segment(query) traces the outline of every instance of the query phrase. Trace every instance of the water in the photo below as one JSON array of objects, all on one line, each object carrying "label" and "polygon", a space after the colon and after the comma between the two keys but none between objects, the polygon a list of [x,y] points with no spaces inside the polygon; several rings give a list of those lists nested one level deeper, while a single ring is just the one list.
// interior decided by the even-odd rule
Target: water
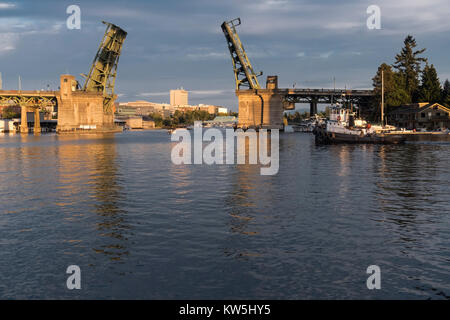
[{"label": "water", "polygon": [[[450,146],[449,142],[413,143],[399,146],[357,145],[315,146],[312,136],[307,134],[281,134],[280,139],[280,170],[277,176],[261,176],[257,165],[210,166],[204,165],[176,166],[170,162],[171,138],[164,130],[106,135],[60,136],[51,134],[39,136],[0,136],[0,298],[55,299],[63,298],[86,299],[312,299],[448,299],[450,295],[450,186]],[[69,291],[66,287],[68,265],[79,265],[82,273],[82,289]],[[381,267],[381,290],[368,290],[366,268],[374,264]]]}]

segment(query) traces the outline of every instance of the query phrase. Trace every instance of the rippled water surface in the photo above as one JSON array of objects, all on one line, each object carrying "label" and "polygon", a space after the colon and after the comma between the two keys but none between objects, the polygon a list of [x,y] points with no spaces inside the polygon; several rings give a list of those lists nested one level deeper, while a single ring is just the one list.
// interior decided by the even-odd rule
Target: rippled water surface
[{"label": "rippled water surface", "polygon": [[[0,298],[37,298],[216,299],[307,299],[314,298],[337,299],[375,298],[424,299],[450,299],[450,142],[411,143],[400,146],[354,145],[315,146],[312,136],[307,134],[280,134],[280,170],[276,176],[261,176],[257,165],[219,166],[197,165],[173,165],[170,160],[171,137],[164,131],[124,132],[114,135],[56,136],[0,136]],[[66,290],[66,268],[73,264],[81,266],[82,290]],[[382,290],[368,290],[366,268],[373,264],[381,266]]]}]

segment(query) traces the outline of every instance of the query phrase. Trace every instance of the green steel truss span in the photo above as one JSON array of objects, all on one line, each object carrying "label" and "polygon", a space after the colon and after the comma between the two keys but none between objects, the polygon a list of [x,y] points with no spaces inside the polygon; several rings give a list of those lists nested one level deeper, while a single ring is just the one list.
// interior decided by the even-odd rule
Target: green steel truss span
[{"label": "green steel truss span", "polygon": [[57,92],[51,92],[47,91],[43,92],[37,91],[0,91],[0,105],[3,106],[11,105],[12,106],[37,107],[52,107],[57,105],[57,100],[56,98]]},{"label": "green steel truss span", "polygon": [[250,89],[261,89],[260,85],[257,79],[258,76],[262,75],[262,72],[256,74],[253,69],[248,57],[238,35],[236,31],[236,26],[241,24],[240,18],[238,18],[227,22],[223,22],[221,26],[226,39],[231,56],[235,78],[236,90],[240,90],[241,86]]},{"label": "green steel truss span", "polygon": [[99,92],[103,93],[104,101],[104,107],[105,111],[110,111],[113,103],[116,97],[114,93],[114,89],[117,72],[117,67],[123,44],[127,34],[123,29],[113,24],[102,21],[107,27],[104,35],[88,75],[81,75],[86,78],[83,90],[89,92]]}]

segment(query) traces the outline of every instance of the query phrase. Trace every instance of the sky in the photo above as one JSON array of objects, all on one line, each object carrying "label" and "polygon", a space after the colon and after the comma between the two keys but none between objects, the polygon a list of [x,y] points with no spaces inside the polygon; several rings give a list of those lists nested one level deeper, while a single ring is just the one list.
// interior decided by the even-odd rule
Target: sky
[{"label": "sky", "polygon": [[[265,85],[266,75],[278,75],[279,87],[314,88],[333,88],[333,77],[337,87],[354,89],[371,88],[373,76],[381,62],[392,64],[403,43],[404,38],[409,34],[415,37],[419,48],[427,48],[425,55],[436,68],[441,82],[450,77],[450,4],[448,0],[345,0],[335,1],[293,0],[169,0],[162,1],[116,0],[103,1],[27,0],[18,1],[0,0],[0,67],[4,89],[17,89],[20,75],[23,90],[58,89],[60,74],[70,73],[76,75],[88,72],[105,30],[102,20],[114,23],[129,32],[120,58],[115,91],[120,102],[142,100],[164,103],[169,101],[169,90],[181,87],[189,91],[189,104],[199,103],[220,105],[237,111],[237,99],[234,93],[235,86],[231,60],[220,25],[224,21],[240,17],[243,22],[238,31],[255,71],[264,71],[259,83]],[[69,16],[65,11],[69,5],[78,5],[81,10],[81,30],[69,30],[65,24]],[[366,9],[371,5],[378,5],[381,11],[381,29],[368,29],[366,22],[370,15]]]}]

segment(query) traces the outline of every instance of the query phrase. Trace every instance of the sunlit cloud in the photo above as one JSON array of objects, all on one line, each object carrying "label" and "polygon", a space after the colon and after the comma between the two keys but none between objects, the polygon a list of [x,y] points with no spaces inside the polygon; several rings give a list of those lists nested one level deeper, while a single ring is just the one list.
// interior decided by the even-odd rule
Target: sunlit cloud
[{"label": "sunlit cloud", "polygon": [[207,52],[205,53],[190,53],[186,55],[187,58],[195,60],[212,59],[222,59],[229,58],[229,54],[228,54],[225,52]]},{"label": "sunlit cloud", "polygon": [[334,53],[334,51],[330,51],[323,53],[319,54],[319,58],[326,59],[330,58]]},{"label": "sunlit cloud", "polygon": [[0,33],[0,44],[1,42],[0,49],[0,54],[2,54],[10,52],[15,50],[18,41],[18,37],[16,34],[12,33]]},{"label": "sunlit cloud", "polygon": [[[449,77],[450,72],[446,53],[449,49],[448,34],[450,30],[450,7],[447,0],[377,0],[376,4],[381,8],[381,30],[368,30],[366,24],[368,2],[351,0],[318,2],[313,0],[239,0],[218,1],[201,0],[161,2],[134,0],[112,3],[106,9],[97,1],[83,2],[82,31],[70,31],[65,28],[66,12],[48,0],[36,1],[0,0],[0,51],[3,73],[17,76],[17,62],[27,71],[27,78],[39,84],[44,77],[48,81],[67,69],[76,74],[86,69],[105,29],[100,20],[111,21],[129,32],[120,61],[117,87],[123,100],[147,99],[151,101],[168,100],[169,90],[182,83],[189,86],[192,103],[201,101],[237,107],[237,99],[233,92],[234,84],[230,55],[220,25],[223,21],[240,17],[243,23],[237,29],[255,71],[279,75],[279,87],[290,87],[295,81],[298,87],[329,87],[333,76],[338,75],[336,86],[369,87],[376,69],[382,62],[391,63],[401,47],[404,37],[410,33],[416,38],[419,48],[427,47],[426,55],[437,68],[441,81]],[[39,57],[45,57],[40,65],[35,62]],[[47,49],[52,42],[52,50]]]},{"label": "sunlit cloud", "polygon": [[0,10],[7,9],[11,9],[16,7],[16,5],[12,3],[8,3],[0,2]]},{"label": "sunlit cloud", "polygon": [[231,90],[193,90],[188,92],[191,93],[189,94],[205,96],[208,95],[220,95],[227,94],[235,92]]},{"label": "sunlit cloud", "polygon": [[145,92],[137,94],[140,96],[147,97],[152,97],[165,96],[169,96],[169,91],[165,92]]}]

